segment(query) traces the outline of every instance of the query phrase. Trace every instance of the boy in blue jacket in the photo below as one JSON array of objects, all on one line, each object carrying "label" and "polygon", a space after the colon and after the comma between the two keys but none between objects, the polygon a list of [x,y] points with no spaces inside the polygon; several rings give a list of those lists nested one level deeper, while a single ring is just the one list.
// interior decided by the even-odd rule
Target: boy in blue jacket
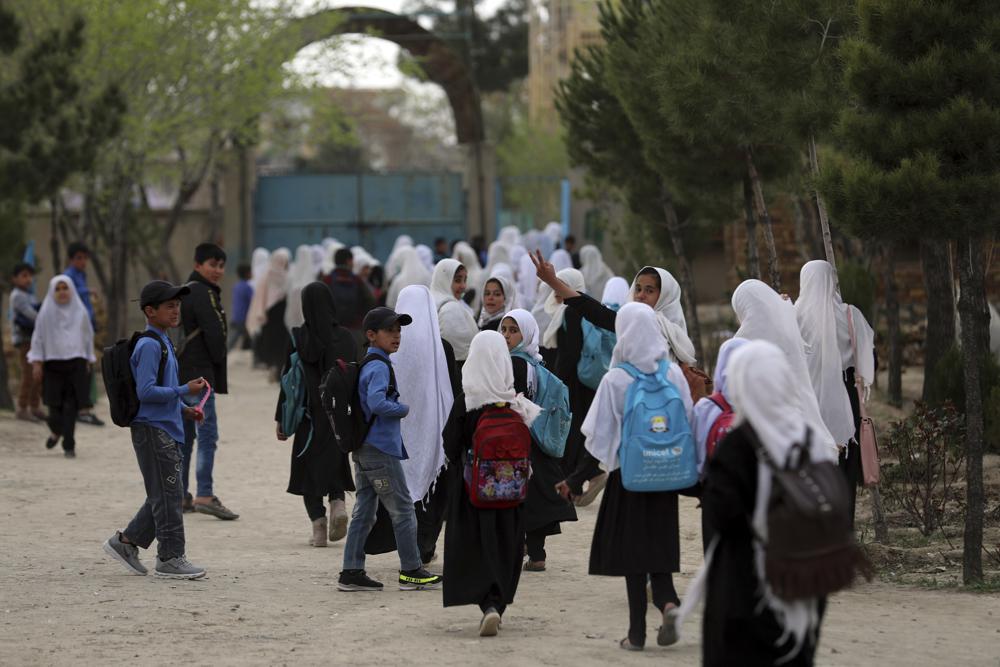
[{"label": "boy in blue jacket", "polygon": [[343,591],[382,591],[383,585],[367,576],[365,569],[365,543],[376,520],[377,505],[380,501],[391,517],[400,560],[399,590],[435,589],[441,587],[442,577],[432,574],[423,568],[417,541],[417,521],[400,460],[408,458],[402,439],[400,422],[409,412],[408,406],[400,402],[389,355],[399,350],[402,327],[412,323],[410,315],[401,315],[386,307],[379,307],[367,312],[362,325],[370,346],[359,375],[359,390],[364,418],[371,426],[364,444],[353,455],[355,466],[356,500],[345,546],[343,570],[340,574],[338,588]]}]

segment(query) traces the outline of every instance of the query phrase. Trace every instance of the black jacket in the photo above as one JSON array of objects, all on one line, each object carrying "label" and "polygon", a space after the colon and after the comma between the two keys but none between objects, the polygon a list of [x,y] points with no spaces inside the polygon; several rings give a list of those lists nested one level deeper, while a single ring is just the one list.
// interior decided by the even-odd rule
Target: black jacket
[{"label": "black jacket", "polygon": [[197,329],[201,329],[200,333],[188,342],[179,356],[179,380],[183,383],[202,376],[209,382],[216,393],[227,394],[227,321],[221,298],[221,288],[210,283],[197,272],[192,272],[189,278],[190,294],[182,297],[182,310],[181,315],[183,335],[182,341]]}]

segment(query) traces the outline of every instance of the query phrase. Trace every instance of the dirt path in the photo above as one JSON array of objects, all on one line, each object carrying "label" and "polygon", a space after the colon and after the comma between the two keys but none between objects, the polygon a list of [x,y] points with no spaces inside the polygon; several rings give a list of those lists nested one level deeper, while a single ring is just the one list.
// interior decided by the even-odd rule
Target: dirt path
[{"label": "dirt path", "polygon": [[[288,446],[273,439],[273,402],[277,391],[240,356],[230,363],[235,395],[219,399],[221,441],[216,466],[216,492],[243,517],[229,524],[203,515],[186,515],[189,557],[209,569],[209,577],[199,582],[171,582],[130,576],[103,554],[100,543],[115,529],[123,526],[143,499],[142,484],[125,429],[80,427],[76,461],[44,449],[45,428],[0,418],[0,663],[5,665],[86,664],[137,658],[144,663],[236,665],[259,664],[467,664],[485,659],[484,646],[504,664],[600,665],[605,663],[698,665],[699,619],[694,619],[678,646],[626,655],[614,644],[627,630],[627,608],[622,580],[586,576],[586,561],[597,506],[581,511],[581,520],[550,541],[548,573],[525,574],[499,639],[480,640],[476,634],[480,611],[472,607],[442,609],[439,593],[386,591],[380,594],[342,594],[334,588],[342,557],[342,543],[327,549],[308,548],[309,523],[299,498],[286,495]],[[823,630],[820,665],[1000,665],[1000,597],[900,588],[876,583],[833,598]],[[699,520],[693,502],[682,503],[683,573],[676,579],[681,592],[700,562]],[[398,562],[390,555],[370,559],[369,572],[386,583],[393,581]],[[650,613],[650,634],[659,622]]]}]

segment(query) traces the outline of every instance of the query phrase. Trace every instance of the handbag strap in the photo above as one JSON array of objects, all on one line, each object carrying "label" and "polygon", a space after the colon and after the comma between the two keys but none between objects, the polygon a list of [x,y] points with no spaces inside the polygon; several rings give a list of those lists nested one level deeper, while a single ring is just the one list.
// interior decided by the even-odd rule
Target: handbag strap
[{"label": "handbag strap", "polygon": [[849,331],[852,347],[852,351],[854,362],[854,376],[856,392],[858,396],[859,408],[859,412],[862,420],[868,419],[864,396],[863,380],[860,376],[857,370],[858,358],[855,331],[853,323],[853,313],[852,309],[849,305],[845,305],[847,312],[847,318]]}]

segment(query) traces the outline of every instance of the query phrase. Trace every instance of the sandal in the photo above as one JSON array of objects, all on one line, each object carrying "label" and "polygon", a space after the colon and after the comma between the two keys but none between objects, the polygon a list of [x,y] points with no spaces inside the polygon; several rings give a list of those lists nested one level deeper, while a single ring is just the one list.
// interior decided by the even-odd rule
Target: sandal
[{"label": "sandal", "polygon": [[627,637],[620,640],[619,645],[620,648],[629,651],[643,651],[645,647],[633,645]]},{"label": "sandal", "polygon": [[590,505],[597,497],[604,488],[608,477],[608,473],[603,473],[591,479],[585,492],[574,500],[574,504],[578,507],[584,507]]},{"label": "sandal", "polygon": [[663,612],[663,619],[662,624],[657,632],[657,644],[660,646],[669,646],[677,643],[679,636],[676,625],[678,610],[677,606],[671,603],[666,605]]},{"label": "sandal", "polygon": [[524,565],[523,570],[529,572],[542,572],[546,571],[546,564],[544,560],[540,561],[533,561],[529,559]]}]

